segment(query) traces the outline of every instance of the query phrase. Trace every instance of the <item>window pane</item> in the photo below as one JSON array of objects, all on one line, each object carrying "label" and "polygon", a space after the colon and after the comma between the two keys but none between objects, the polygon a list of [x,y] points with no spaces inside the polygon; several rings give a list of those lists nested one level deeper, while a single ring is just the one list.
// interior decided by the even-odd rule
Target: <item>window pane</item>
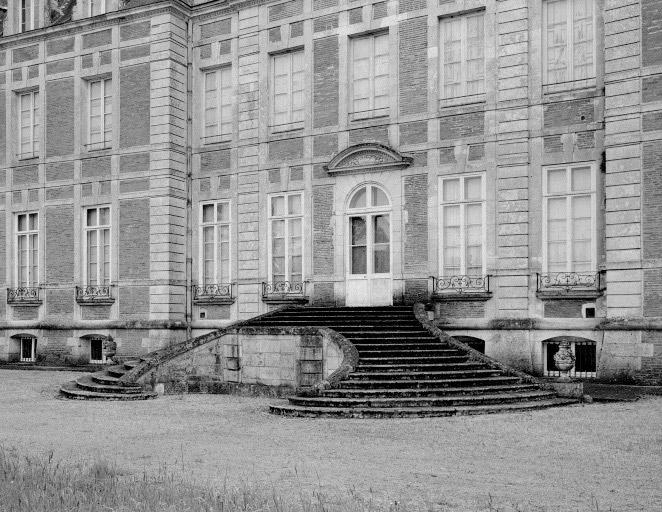
[{"label": "window pane", "polygon": [[351,274],[367,274],[367,248],[364,246],[359,246],[357,247],[352,247],[351,256]]},{"label": "window pane", "polygon": [[271,216],[281,216],[285,214],[285,201],[283,196],[277,196],[271,198]]},{"label": "window pane", "polygon": [[97,226],[97,210],[95,209],[88,209],[87,212],[87,226],[90,227]]},{"label": "window pane", "polygon": [[372,206],[388,206],[389,202],[388,198],[384,192],[378,187],[372,186]]},{"label": "window pane", "polygon": [[480,177],[472,177],[470,178],[466,178],[464,182],[465,184],[465,200],[478,200],[482,198],[482,190],[481,181],[482,181]]},{"label": "window pane", "polygon": [[273,221],[272,222],[272,237],[284,237],[285,235],[285,221],[283,220],[275,220]]},{"label": "window pane", "polygon": [[109,208],[101,208],[99,211],[99,224],[102,225],[109,225],[110,223],[110,212]]},{"label": "window pane", "polygon": [[567,187],[566,178],[566,169],[555,169],[547,171],[547,194],[553,194],[562,193],[566,192]]},{"label": "window pane", "polygon": [[460,194],[460,180],[458,179],[443,180],[443,201],[458,201],[461,199]]},{"label": "window pane", "polygon": [[215,221],[214,214],[214,205],[203,205],[202,220],[204,223],[213,222]]},{"label": "window pane", "polygon": [[374,266],[373,273],[390,273],[390,246],[387,244],[380,244],[374,246],[374,259],[373,266]]},{"label": "window pane", "polygon": [[32,230],[37,230],[38,228],[38,214],[34,213],[30,213],[32,214],[29,214],[29,229]]},{"label": "window pane", "polygon": [[288,196],[288,215],[296,215],[301,214],[302,209],[301,202],[301,195],[297,194]]},{"label": "window pane", "polygon": [[574,368],[575,372],[596,372],[597,365],[596,364],[596,345],[593,343],[575,343],[575,356],[576,360]]},{"label": "window pane", "polygon": [[367,240],[366,229],[366,223],[365,218],[361,217],[353,217],[350,219],[351,239],[351,245],[365,245]]},{"label": "window pane", "polygon": [[353,196],[350,202],[349,208],[361,208],[366,207],[366,200],[367,194],[366,187],[363,187],[357,191]]},{"label": "window pane", "polygon": [[591,182],[591,171],[590,167],[584,167],[582,168],[576,168],[571,170],[572,176],[572,191],[586,191],[592,189]]},{"label": "window pane", "polygon": [[563,82],[569,79],[568,74],[568,60],[567,55],[568,47],[567,8],[568,10],[567,0],[550,0],[545,2],[547,18],[546,36],[547,50],[546,58],[547,74],[548,74],[547,81],[550,83],[556,83]]},{"label": "window pane", "polygon": [[217,220],[221,222],[229,222],[230,217],[229,208],[229,204],[225,203],[220,203],[218,204],[217,205]]},{"label": "window pane", "polygon": [[387,245],[390,241],[390,230],[389,215],[378,215],[373,218],[374,226],[373,224],[374,234],[374,244],[387,243]]}]

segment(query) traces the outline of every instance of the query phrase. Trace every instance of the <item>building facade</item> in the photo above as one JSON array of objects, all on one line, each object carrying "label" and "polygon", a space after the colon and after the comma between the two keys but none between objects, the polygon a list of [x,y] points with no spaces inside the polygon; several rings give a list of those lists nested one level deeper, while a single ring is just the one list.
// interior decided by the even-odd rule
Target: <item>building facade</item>
[{"label": "building facade", "polygon": [[658,145],[662,130],[662,0],[306,0],[272,1],[18,0],[5,6],[0,52],[0,279],[8,298],[0,302],[0,359],[14,361],[104,362],[104,343],[113,339],[120,357],[132,357],[288,303],[361,306],[426,302],[441,327],[500,360],[539,374],[554,374],[552,357],[560,339],[569,336],[577,358],[576,376],[662,380],[662,167]]}]

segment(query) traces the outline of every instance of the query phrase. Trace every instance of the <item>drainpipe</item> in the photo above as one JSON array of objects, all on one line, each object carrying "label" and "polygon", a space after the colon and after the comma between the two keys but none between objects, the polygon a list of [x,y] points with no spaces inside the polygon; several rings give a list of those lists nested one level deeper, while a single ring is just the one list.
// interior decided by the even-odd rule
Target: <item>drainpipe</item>
[{"label": "drainpipe", "polygon": [[187,335],[187,339],[191,339],[192,307],[192,187],[192,85],[192,74],[193,66],[192,59],[193,53],[192,48],[193,30],[190,18],[187,22],[187,95],[186,116],[187,120],[186,129],[186,243],[186,270],[185,274],[186,284],[185,300]]}]

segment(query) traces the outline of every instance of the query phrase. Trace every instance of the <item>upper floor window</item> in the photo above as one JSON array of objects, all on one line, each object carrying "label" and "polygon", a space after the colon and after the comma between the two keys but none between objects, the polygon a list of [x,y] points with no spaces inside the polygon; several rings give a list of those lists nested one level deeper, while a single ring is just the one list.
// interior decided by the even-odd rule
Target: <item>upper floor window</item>
[{"label": "upper floor window", "polygon": [[112,139],[112,79],[102,79],[89,82],[89,149],[97,149],[110,147]]},{"label": "upper floor window", "polygon": [[544,259],[546,272],[584,272],[596,270],[595,251],[595,224],[596,220],[595,209],[595,174],[592,166],[584,164],[565,167],[556,167],[545,169],[543,187],[543,221]]},{"label": "upper floor window", "polygon": [[300,283],[303,279],[303,248],[302,244],[303,234],[303,196],[301,192],[286,194],[281,194],[270,197],[269,208],[269,226],[270,252],[269,275],[273,282],[289,281],[293,283]]},{"label": "upper floor window", "polygon": [[580,80],[595,77],[595,45],[594,0],[546,0],[544,5],[543,62],[544,84],[552,84]]},{"label": "upper floor window", "polygon": [[86,210],[85,233],[85,242],[86,246],[85,257],[86,283],[93,286],[98,285],[106,285],[110,284],[111,260],[111,227],[110,206],[89,208]]},{"label": "upper floor window", "polygon": [[485,90],[484,27],[484,14],[482,12],[447,18],[443,18],[440,22],[440,89],[441,97],[445,99],[482,94]]},{"label": "upper floor window", "polygon": [[39,91],[31,91],[19,94],[19,120],[20,124],[19,129],[19,158],[30,158],[38,156],[40,151],[39,134],[40,120]]},{"label": "upper floor window", "polygon": [[21,32],[32,30],[37,28],[39,10],[38,7],[38,0],[20,0],[21,4],[20,21]]},{"label": "upper floor window", "polygon": [[31,213],[17,214],[16,219],[16,283],[18,287],[34,287],[38,286],[39,280],[39,225],[38,212]]},{"label": "upper floor window", "polygon": [[290,128],[298,128],[303,126],[305,97],[304,93],[305,81],[305,69],[304,52],[300,50],[272,56],[273,79],[272,111],[272,123],[273,127]]},{"label": "upper floor window", "polygon": [[231,138],[232,130],[232,110],[233,106],[232,87],[232,76],[231,67],[227,66],[215,70],[204,73],[204,119],[203,142],[210,143]]},{"label": "upper floor window", "polygon": [[440,193],[441,197],[441,272],[443,276],[457,276],[461,275],[476,276],[483,276],[485,272],[485,181],[483,175],[469,175],[441,179]]},{"label": "upper floor window", "polygon": [[106,12],[106,0],[90,0],[89,9],[89,15],[92,16],[103,14]]},{"label": "upper floor window", "polygon": [[388,33],[382,33],[351,39],[351,99],[350,110],[354,118],[388,115],[389,97],[389,44]]},{"label": "upper floor window", "polygon": [[204,285],[223,284],[230,283],[230,235],[231,231],[230,216],[230,204],[226,202],[202,204],[202,217],[200,238],[201,250],[200,282]]}]

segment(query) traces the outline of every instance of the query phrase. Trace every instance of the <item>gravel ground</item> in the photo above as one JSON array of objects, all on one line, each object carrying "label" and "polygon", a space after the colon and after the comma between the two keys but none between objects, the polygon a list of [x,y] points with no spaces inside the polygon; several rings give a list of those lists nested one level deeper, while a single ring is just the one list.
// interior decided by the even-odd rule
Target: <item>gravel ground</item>
[{"label": "gravel ground", "polygon": [[630,403],[595,404],[515,414],[433,419],[359,420],[292,419],[267,414],[268,400],[222,395],[169,396],[146,402],[84,402],[56,399],[58,385],[81,374],[54,372],[0,370],[0,444],[35,455],[53,451],[56,459],[76,463],[106,459],[126,473],[174,471],[185,473],[193,482],[208,485],[257,485],[275,488],[280,494],[320,492],[330,497],[350,494],[378,503],[426,503],[429,510],[450,511],[507,510],[528,511],[662,511],[662,397]]}]

